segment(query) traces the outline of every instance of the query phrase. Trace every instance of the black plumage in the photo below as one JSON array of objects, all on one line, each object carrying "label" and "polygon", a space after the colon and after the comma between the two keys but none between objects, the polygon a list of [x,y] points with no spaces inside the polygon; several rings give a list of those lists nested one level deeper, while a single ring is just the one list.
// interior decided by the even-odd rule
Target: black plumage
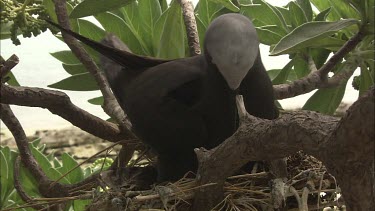
[{"label": "black plumage", "polygon": [[[195,171],[197,167],[197,160],[193,149],[199,147],[210,149],[218,145],[235,132],[239,125],[236,103],[236,94],[243,95],[246,110],[251,114],[260,118],[273,119],[278,117],[278,111],[275,105],[272,84],[262,63],[259,51],[259,45],[253,25],[246,17],[238,14],[227,14],[215,19],[208,29],[206,34],[204,54],[188,58],[169,60],[165,60],[135,55],[127,51],[125,47],[116,50],[120,44],[112,43],[108,40],[120,42],[114,38],[98,43],[68,30],[62,29],[105,56],[101,58],[102,68],[106,73],[112,89],[122,107],[126,112],[133,125],[133,131],[158,154],[158,177],[159,181],[179,179],[188,171]],[[235,73],[235,77],[231,78],[231,71]]]}]

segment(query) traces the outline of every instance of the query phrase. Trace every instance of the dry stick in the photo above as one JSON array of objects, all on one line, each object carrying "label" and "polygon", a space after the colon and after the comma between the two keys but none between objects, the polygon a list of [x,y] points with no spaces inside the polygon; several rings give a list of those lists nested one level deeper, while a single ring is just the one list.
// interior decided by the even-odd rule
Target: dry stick
[{"label": "dry stick", "polygon": [[190,56],[195,56],[201,54],[199,39],[197,28],[197,26],[194,13],[194,7],[191,1],[189,0],[178,0],[179,4],[181,5],[183,17],[186,29],[187,34],[188,44],[190,52]]},{"label": "dry stick", "polygon": [[15,87],[2,85],[1,87],[1,95],[0,102],[6,104],[11,104],[32,107],[39,107],[48,109],[51,113],[56,114],[83,130],[100,138],[114,142],[125,139],[129,139],[130,135],[119,130],[118,126],[114,124],[101,119],[74,105],[68,96],[63,92],[39,88],[21,87]]},{"label": "dry stick", "polygon": [[290,84],[274,85],[274,92],[277,99],[284,99],[307,93],[313,90],[322,86],[324,87],[327,83],[328,74],[331,69],[336,65],[352,50],[361,42],[365,35],[361,30],[351,38],[331,57],[317,72],[313,72],[304,78],[297,80]]}]

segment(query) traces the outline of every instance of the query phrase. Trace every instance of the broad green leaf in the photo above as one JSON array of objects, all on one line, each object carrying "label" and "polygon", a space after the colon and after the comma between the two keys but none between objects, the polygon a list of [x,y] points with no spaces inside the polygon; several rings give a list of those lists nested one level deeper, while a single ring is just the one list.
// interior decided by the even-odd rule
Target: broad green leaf
[{"label": "broad green leaf", "polygon": [[297,48],[303,45],[305,46],[315,42],[336,32],[347,27],[357,23],[357,20],[351,19],[345,19],[347,20],[342,20],[335,22],[309,22],[302,25],[298,27],[286,36],[282,38],[272,51],[270,55],[279,55]]},{"label": "broad green leaf", "polygon": [[324,10],[317,15],[314,20],[315,21],[326,21],[327,17],[331,11],[331,7],[327,8],[326,10]]},{"label": "broad green leaf", "polygon": [[97,90],[99,89],[96,82],[93,77],[90,73],[81,73],[83,74],[79,74],[73,75],[58,82],[50,85],[48,85],[48,87],[53,88],[65,90],[80,91],[90,91]]},{"label": "broad green leaf", "polygon": [[105,31],[96,25],[89,21],[81,19],[79,19],[78,22],[80,27],[79,32],[81,35],[96,41],[99,41],[103,39],[105,35]]},{"label": "broad green leaf", "polygon": [[60,51],[52,53],[50,53],[52,56],[63,63],[68,64],[79,64],[80,62],[70,50],[63,50],[65,51]]},{"label": "broad green leaf", "polygon": [[93,98],[88,100],[89,103],[96,105],[103,105],[104,104],[104,100],[103,96],[101,96],[99,97]]},{"label": "broad green leaf", "polygon": [[324,114],[333,115],[337,108],[340,104],[345,93],[346,83],[346,82],[341,85],[337,87],[333,88],[324,88],[320,89],[313,94],[307,101],[303,107],[304,110],[307,110],[316,111]]},{"label": "broad green leaf", "polygon": [[112,33],[114,34],[125,43],[132,52],[136,54],[143,55],[146,53],[144,52],[141,44],[137,37],[130,28],[130,27],[123,19],[116,15],[109,12],[105,12],[97,15],[95,17],[100,23],[106,31],[108,33]]},{"label": "broad green leaf", "polygon": [[196,14],[197,16],[200,20],[203,25],[207,28],[210,23],[212,22],[214,14],[223,8],[223,6],[212,1],[208,0],[200,0],[197,5],[196,8]]},{"label": "broad green leaf", "polygon": [[65,64],[63,63],[62,65],[65,71],[71,75],[81,74],[82,73],[86,73],[87,71],[87,69],[82,65],[84,64]]},{"label": "broad green leaf", "polygon": [[310,0],[317,9],[321,12],[329,8],[332,8],[332,11],[329,14],[327,18],[327,20],[332,21],[337,21],[341,19],[341,17],[337,12],[337,11],[333,9],[332,6],[328,0]]},{"label": "broad green leaf", "polygon": [[310,1],[308,0],[296,0],[297,4],[301,7],[304,12],[305,15],[307,19],[307,21],[312,21],[313,15],[313,13]]},{"label": "broad green leaf", "polygon": [[167,0],[159,0],[160,6],[162,10],[163,13],[166,9],[167,11],[168,5]]},{"label": "broad green leaf", "polygon": [[260,43],[267,45],[273,45],[279,42],[282,37],[282,36],[271,31],[264,27],[256,27],[257,32]]},{"label": "broad green leaf", "polygon": [[8,172],[13,170],[8,168],[8,163],[7,159],[1,150],[0,152],[0,189],[1,193],[0,198],[1,205],[0,203],[0,208],[2,208],[2,205],[6,203],[5,202],[10,192],[11,192],[9,182],[10,181],[8,181],[10,173]]},{"label": "broad green leaf", "polygon": [[267,73],[271,80],[272,82],[276,77],[279,73],[280,73],[281,69],[270,69],[272,70],[267,70]]},{"label": "broad green leaf", "polygon": [[312,57],[314,61],[315,65],[318,69],[322,66],[325,65],[323,64],[327,61],[329,54],[330,56],[331,51],[326,49],[318,48],[314,48],[316,49],[310,49],[310,54]]},{"label": "broad green leaf", "polygon": [[[344,80],[338,87],[330,88],[324,88],[320,89],[311,96],[307,101],[303,107],[304,110],[310,110],[320,112],[320,113],[332,115],[340,104],[343,98],[348,80]],[[355,68],[356,68],[356,65],[352,65],[351,63],[347,62],[345,63],[336,65],[336,66],[333,71],[336,75],[337,74],[343,71],[350,71],[350,69]]]},{"label": "broad green leaf", "polygon": [[310,73],[310,70],[307,62],[307,58],[304,57],[302,53],[298,53],[295,58],[294,61],[294,70],[296,74],[298,79],[302,78],[306,76]]},{"label": "broad green leaf", "polygon": [[89,200],[74,200],[73,202],[73,206],[74,210],[78,211],[79,210],[85,210],[87,205],[89,205],[90,204],[92,200],[91,199]]},{"label": "broad green leaf", "polygon": [[[140,14],[139,21],[141,21],[140,30],[139,34],[141,35],[147,46],[152,46],[153,34],[155,33],[153,32],[155,23],[158,20],[162,13],[160,5],[158,1],[159,0],[141,0],[143,1],[138,1],[138,7],[139,13],[137,14]],[[151,52],[152,56],[153,55],[155,54]]]},{"label": "broad green leaf", "polygon": [[292,59],[292,60],[287,63],[289,64],[286,64],[272,81],[273,85],[275,85],[282,84],[286,82],[291,71],[294,64],[294,59]]},{"label": "broad green leaf", "polygon": [[104,0],[84,0],[76,6],[73,10],[70,15],[70,18],[80,18],[84,17],[98,14],[102,12],[108,11],[122,7],[133,2],[135,0],[110,0],[112,1]]},{"label": "broad green leaf", "polygon": [[277,10],[280,11],[280,12],[284,18],[286,24],[289,26],[291,25],[292,21],[291,21],[293,16],[287,8],[281,7],[276,6]]},{"label": "broad green leaf", "polygon": [[24,167],[24,166],[21,161],[20,174],[20,181],[22,186],[29,196],[34,197],[40,197],[41,195],[39,192],[38,186],[38,182],[37,181],[33,176],[28,169]]},{"label": "broad green leaf", "polygon": [[220,4],[224,6],[228,9],[232,11],[233,12],[238,12],[240,9],[234,4],[233,3],[231,0],[209,0],[214,2]]},{"label": "broad green leaf", "polygon": [[[137,2],[133,2],[133,3],[126,6],[120,9],[122,15],[124,20],[125,20],[127,27],[123,29],[131,31],[129,33],[130,37],[128,38],[130,42],[134,42],[136,40],[138,41],[143,51],[138,54],[150,56],[155,56],[155,54],[152,54],[153,50],[152,47],[154,46],[150,46],[144,39],[145,38],[141,36],[142,31],[141,28],[142,22],[140,21],[142,14],[140,14]],[[137,52],[130,47],[128,47],[135,53]],[[134,38],[131,38],[131,35],[135,37],[135,40],[133,40]],[[129,43],[129,46],[133,44]],[[128,44],[127,42],[124,43]]]},{"label": "broad green leaf", "polygon": [[287,33],[288,29],[285,20],[281,12],[275,7],[262,0],[254,0],[252,5],[245,5],[241,6],[241,10],[240,13],[248,17],[252,20],[257,19],[261,24],[262,25],[257,25],[254,21],[254,25],[258,27],[268,25],[275,25],[280,27],[286,31]]},{"label": "broad green leaf", "polygon": [[292,19],[292,27],[295,28],[307,22],[308,21],[306,16],[302,8],[298,4],[294,2],[291,2],[287,5],[289,5],[289,9],[292,14],[293,14]]},{"label": "broad green leaf", "polygon": [[6,77],[9,77],[9,79],[6,83],[12,86],[20,86],[19,82],[17,80],[12,72],[9,72]]},{"label": "broad green leaf", "polygon": [[327,0],[329,1],[331,5],[333,10],[334,10],[339,14],[341,18],[346,19],[352,18],[356,19],[360,19],[360,16],[356,10],[345,0]]},{"label": "broad green leaf", "polygon": [[[60,173],[65,174],[78,165],[78,163],[73,157],[66,153],[63,153],[61,158],[62,160],[63,168],[62,166],[63,171],[60,171]],[[75,169],[68,174],[67,173],[66,177],[69,181],[72,184],[76,183],[84,179],[84,174],[82,169],[80,168],[82,167],[79,167]]]},{"label": "broad green leaf", "polygon": [[361,96],[365,93],[366,93],[369,88],[374,85],[374,81],[375,83],[373,76],[374,78],[373,74],[371,74],[370,70],[363,62],[360,66],[361,73],[360,78],[359,95],[360,96]]},{"label": "broad green leaf", "polygon": [[206,27],[203,23],[201,19],[197,16],[196,15],[196,19],[198,34],[199,36],[200,48],[203,49],[204,39],[207,28]]},{"label": "broad green leaf", "polygon": [[177,58],[181,58],[185,57],[185,31],[184,24],[182,18],[181,8],[177,2],[173,1],[170,7],[159,19],[155,26],[154,43],[156,43],[157,57],[170,59]]}]

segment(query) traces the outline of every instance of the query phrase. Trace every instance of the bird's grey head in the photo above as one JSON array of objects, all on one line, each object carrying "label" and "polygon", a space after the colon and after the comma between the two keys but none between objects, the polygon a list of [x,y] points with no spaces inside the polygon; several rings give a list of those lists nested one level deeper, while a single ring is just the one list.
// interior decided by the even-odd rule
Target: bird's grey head
[{"label": "bird's grey head", "polygon": [[213,21],[208,28],[205,37],[204,45],[205,49],[205,54],[208,54],[212,58],[212,63],[216,65],[219,71],[227,82],[230,88],[233,90],[237,89],[248,72],[253,65],[258,55],[259,43],[256,30],[251,21],[246,17],[242,15],[232,13],[234,14],[227,14],[220,16]]}]

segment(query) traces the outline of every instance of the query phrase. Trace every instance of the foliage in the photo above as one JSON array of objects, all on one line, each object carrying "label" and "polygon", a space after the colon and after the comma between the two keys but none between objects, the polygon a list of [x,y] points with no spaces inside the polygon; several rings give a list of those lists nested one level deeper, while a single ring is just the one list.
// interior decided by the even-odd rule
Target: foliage
[{"label": "foliage", "polygon": [[[14,180],[13,175],[15,161],[19,154],[17,151],[12,150],[8,147],[0,146],[0,192],[1,190],[0,199],[0,209],[10,208],[24,203],[18,194],[14,187]],[[70,155],[66,153],[62,154],[61,159],[58,159],[52,154],[47,155],[43,154],[46,145],[41,145],[39,139],[38,139],[28,144],[31,150],[33,155],[42,169],[51,180],[56,180],[78,165],[78,162]],[[110,159],[98,159],[93,165],[84,169],[80,167],[77,168],[62,178],[60,182],[64,184],[73,184],[83,180],[85,178],[102,169],[107,169],[113,161]],[[30,197],[41,197],[36,181],[29,171],[23,166],[20,167],[20,181],[23,188]],[[80,210],[88,204],[90,203],[90,200],[76,200],[70,203],[65,210],[70,210],[72,207],[75,210]],[[33,210],[29,208],[24,208],[21,210]]]}]

